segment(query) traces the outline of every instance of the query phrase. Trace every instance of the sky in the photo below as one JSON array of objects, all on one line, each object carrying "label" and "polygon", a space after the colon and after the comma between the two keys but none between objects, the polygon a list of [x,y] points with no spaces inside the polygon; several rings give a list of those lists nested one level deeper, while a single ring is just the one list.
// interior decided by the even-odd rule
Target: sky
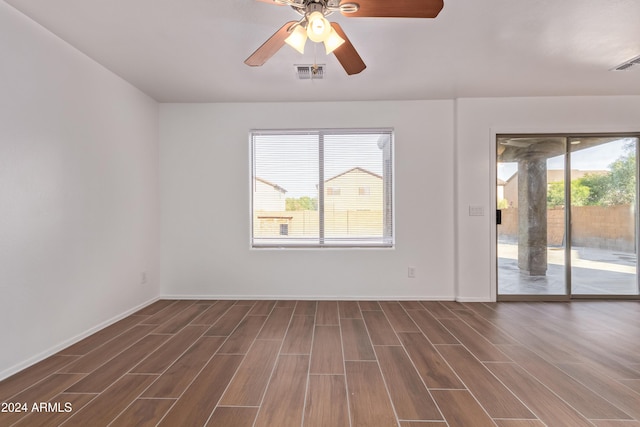
[{"label": "sky", "polygon": [[[254,144],[254,175],[279,186],[287,190],[286,197],[298,198],[304,196],[317,197],[317,189],[319,173],[318,148],[318,135],[260,135]],[[381,134],[358,134],[356,135],[326,135],[324,142],[325,169],[324,174],[326,180],[356,167],[360,167],[382,176],[383,166],[383,152],[378,146],[378,140]]]},{"label": "sky", "polygon": [[[304,196],[317,197],[318,171],[318,136],[314,134],[281,135],[258,135],[254,147],[254,175],[279,186],[287,190],[286,197],[298,198]],[[355,167],[360,167],[382,176],[383,169],[382,151],[378,146],[379,134],[355,134],[351,135],[325,135],[325,180],[333,177]],[[609,170],[612,163],[625,153],[624,146],[634,138],[624,138],[611,142],[574,152],[571,159],[571,168],[586,171],[597,170]],[[497,178],[507,181],[517,170],[517,163],[498,163]],[[564,155],[548,159],[547,166],[549,170],[564,170]]]},{"label": "sky", "polygon": [[[632,138],[625,138],[579,151],[572,154],[571,161],[571,168],[584,171],[591,170],[610,170],[610,165],[622,155],[625,153],[624,146],[634,139]],[[517,163],[498,163],[497,178],[506,181],[517,171]],[[547,162],[547,166],[548,170],[564,170],[564,157],[563,155],[551,158]]]}]

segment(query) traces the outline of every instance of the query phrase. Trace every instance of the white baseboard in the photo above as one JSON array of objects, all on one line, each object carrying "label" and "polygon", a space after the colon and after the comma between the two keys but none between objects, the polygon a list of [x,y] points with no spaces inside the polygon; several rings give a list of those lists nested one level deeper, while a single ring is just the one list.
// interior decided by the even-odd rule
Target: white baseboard
[{"label": "white baseboard", "polygon": [[22,362],[0,372],[0,381],[25,369],[49,357],[89,336],[110,325],[130,315],[161,298],[155,296],[154,298],[105,321],[91,328],[84,332],[66,340]]},{"label": "white baseboard", "polygon": [[457,297],[455,300],[458,302],[496,302],[490,298],[478,297]]},{"label": "white baseboard", "polygon": [[369,300],[376,301],[455,301],[455,296],[363,296],[338,296],[316,295],[162,295],[159,299],[196,300],[324,300],[333,301],[337,300],[352,301],[350,300],[361,301]]}]

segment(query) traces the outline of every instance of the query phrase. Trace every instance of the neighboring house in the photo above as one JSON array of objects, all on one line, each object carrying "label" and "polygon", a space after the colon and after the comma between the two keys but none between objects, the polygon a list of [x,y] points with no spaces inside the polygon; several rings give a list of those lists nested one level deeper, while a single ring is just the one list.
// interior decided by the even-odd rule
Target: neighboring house
[{"label": "neighboring house", "polygon": [[383,177],[360,167],[355,167],[325,181],[325,211],[382,211],[383,205]]},{"label": "neighboring house", "polygon": [[286,195],[287,190],[277,185],[263,179],[255,177],[253,197],[253,203],[254,211],[285,211],[286,207]]},{"label": "neighboring house", "polygon": [[[383,177],[358,166],[326,180],[324,185],[325,195],[324,203],[325,237],[379,236],[384,232],[383,191]],[[254,237],[269,238],[285,236],[302,238],[307,237],[317,237],[319,232],[318,223],[319,211],[299,210],[286,211],[286,189],[260,178],[256,178],[254,194]]]},{"label": "neighboring house", "polygon": [[255,177],[253,198],[254,226],[254,235],[260,237],[288,236],[290,232],[290,228],[293,218],[291,215],[286,215],[286,190],[278,185],[263,179]]},{"label": "neighboring house", "polygon": [[[503,198],[508,201],[509,207],[516,208],[518,207],[518,172],[516,172],[501,186],[500,182],[498,182],[498,191],[499,193],[502,186],[503,188]],[[564,172],[563,168],[558,170],[547,170],[547,185],[554,182],[560,182],[564,181]],[[571,179],[572,181],[583,177],[588,174],[602,175],[608,173],[608,171],[598,170],[586,170],[586,171],[574,169],[571,172]],[[501,200],[499,196],[497,200]]]}]

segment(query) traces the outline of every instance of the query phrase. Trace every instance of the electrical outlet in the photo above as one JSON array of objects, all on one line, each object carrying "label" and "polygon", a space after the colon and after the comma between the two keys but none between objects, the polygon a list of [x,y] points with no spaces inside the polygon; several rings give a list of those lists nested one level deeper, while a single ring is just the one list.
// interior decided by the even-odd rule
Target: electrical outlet
[{"label": "electrical outlet", "polygon": [[416,268],[414,267],[408,267],[408,278],[415,278],[416,276]]},{"label": "electrical outlet", "polygon": [[142,272],[140,278],[140,284],[146,284],[147,282],[147,276],[146,272]]}]

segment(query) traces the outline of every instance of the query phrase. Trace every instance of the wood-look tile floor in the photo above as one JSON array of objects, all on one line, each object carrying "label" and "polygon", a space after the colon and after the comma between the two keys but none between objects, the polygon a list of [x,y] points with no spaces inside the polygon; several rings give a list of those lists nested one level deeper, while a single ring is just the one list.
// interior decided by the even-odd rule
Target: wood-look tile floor
[{"label": "wood-look tile floor", "polygon": [[[494,303],[335,301],[186,301],[160,300],[0,383],[0,401],[5,412],[0,412],[0,426],[219,426],[410,427],[526,427],[551,426],[640,427],[640,302]],[[16,413],[16,404],[26,411]]]}]

